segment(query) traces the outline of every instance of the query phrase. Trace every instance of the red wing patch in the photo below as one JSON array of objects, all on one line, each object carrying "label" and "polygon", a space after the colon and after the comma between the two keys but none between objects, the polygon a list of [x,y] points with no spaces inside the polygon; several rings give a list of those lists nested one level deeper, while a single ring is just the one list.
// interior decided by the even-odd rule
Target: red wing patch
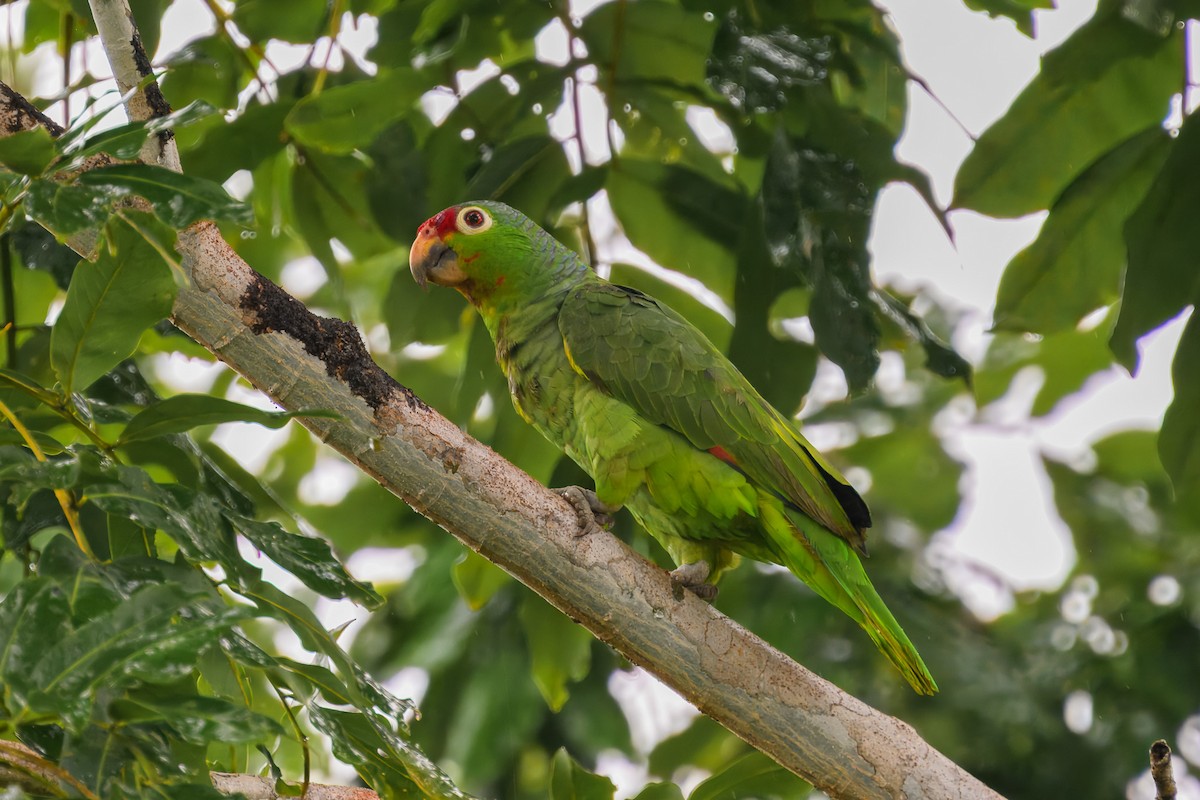
[{"label": "red wing patch", "polygon": [[709,448],[707,452],[719,459],[735,467],[739,466],[734,458],[730,453],[720,446],[713,446],[715,447]]}]

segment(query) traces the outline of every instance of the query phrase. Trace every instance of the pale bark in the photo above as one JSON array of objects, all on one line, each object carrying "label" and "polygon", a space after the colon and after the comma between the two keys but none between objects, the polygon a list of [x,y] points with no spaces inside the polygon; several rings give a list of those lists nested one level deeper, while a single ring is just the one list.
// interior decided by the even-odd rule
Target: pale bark
[{"label": "pale bark", "polygon": [[[815,675],[687,591],[679,590],[664,572],[606,533],[577,537],[578,521],[567,503],[451,423],[381,371],[369,358],[353,326],[316,316],[257,273],[236,254],[211,223],[201,223],[180,234],[179,248],[194,285],[181,291],[173,311],[173,322],[286,409],[319,407],[337,412],[340,419],[303,418],[302,422],[328,444],[422,514],[518,579],[631,661],[642,666],[725,727],[834,798],[996,798],[1000,797],[929,745],[907,724],[872,708]],[[136,42],[125,0],[90,0],[101,37],[121,86],[138,85],[145,58],[129,52]],[[7,92],[0,92],[0,121],[20,119],[0,133],[41,124]],[[161,139],[161,164],[178,168],[178,155],[172,139]],[[160,110],[144,100],[130,103],[130,115],[137,120]]]}]

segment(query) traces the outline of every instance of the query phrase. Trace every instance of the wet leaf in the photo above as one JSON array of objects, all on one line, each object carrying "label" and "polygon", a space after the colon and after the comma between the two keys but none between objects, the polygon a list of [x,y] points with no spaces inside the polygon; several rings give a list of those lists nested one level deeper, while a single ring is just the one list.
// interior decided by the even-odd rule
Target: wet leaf
[{"label": "wet leaf", "polygon": [[205,179],[183,174],[158,166],[146,164],[118,164],[90,170],[79,175],[77,179],[80,185],[101,190],[117,197],[132,194],[145,198],[152,206],[155,214],[165,223],[175,229],[181,229],[203,219],[226,221],[248,226],[254,223],[253,211],[249,206],[230,197],[220,185]]},{"label": "wet leaf", "polygon": [[70,610],[66,595],[55,582],[41,578],[23,580],[0,601],[0,680],[16,694],[22,704],[27,703],[29,695],[41,688],[34,678],[35,668],[46,651],[46,631],[54,631],[66,636],[70,631]]},{"label": "wet leaf", "polygon": [[225,512],[226,519],[258,549],[313,590],[332,599],[348,598],[369,608],[377,607],[384,601],[369,585],[354,579],[333,553],[328,542],[316,536],[289,532],[277,523],[260,521]]},{"label": "wet leaf", "polygon": [[[115,253],[106,247],[94,263],[85,263],[74,272],[62,310],[54,327],[51,339],[51,362],[66,393],[86,388],[132,353],[146,328],[164,318],[170,311],[176,292],[176,285],[159,251],[127,224],[116,224],[112,243]],[[149,219],[141,223],[149,228]]]},{"label": "wet leaf", "polygon": [[62,183],[47,179],[36,179],[31,182],[24,203],[28,215],[58,237],[65,238],[85,229],[99,227],[107,220],[111,212],[112,198],[101,188]]},{"label": "wet leaf", "polygon": [[118,445],[179,433],[198,427],[229,422],[251,422],[272,429],[278,429],[295,417],[308,416],[332,418],[336,415],[320,410],[302,410],[291,412],[271,412],[209,395],[185,394],[174,396],[158,402],[142,410],[131,420],[122,433]]},{"label": "wet leaf", "polygon": [[[142,589],[128,600],[62,637],[46,650],[31,674],[38,690],[30,699],[30,706],[39,711],[60,713],[77,725],[85,719],[92,700],[91,690],[114,673],[119,673],[132,658],[151,658],[157,646],[179,634],[171,618],[195,596],[176,584],[163,584]],[[190,665],[196,652],[192,650],[184,664]]]},{"label": "wet leaf", "polygon": [[284,730],[276,721],[248,709],[219,698],[195,695],[164,695],[153,698],[143,696],[133,699],[121,700],[111,706],[110,711],[115,720],[128,724],[155,722],[165,723],[172,731],[186,741],[201,745],[216,742],[236,744],[257,742],[282,735]]},{"label": "wet leaf", "polygon": [[811,288],[810,318],[818,347],[828,358],[843,369],[852,391],[862,391],[871,380],[880,362],[876,349],[880,333],[871,302],[872,288],[866,244],[873,198],[853,163],[790,138],[781,131],[776,134],[768,160],[762,188],[763,228],[772,261],[779,267],[797,273]]}]

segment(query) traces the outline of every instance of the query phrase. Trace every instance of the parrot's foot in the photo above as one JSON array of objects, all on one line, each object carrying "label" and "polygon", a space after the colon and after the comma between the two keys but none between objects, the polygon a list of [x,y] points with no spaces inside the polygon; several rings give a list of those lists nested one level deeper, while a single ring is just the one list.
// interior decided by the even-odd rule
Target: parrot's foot
[{"label": "parrot's foot", "polygon": [[594,491],[577,486],[550,489],[565,499],[574,509],[579,519],[579,530],[576,536],[580,537],[611,528],[613,521],[613,516],[620,508],[607,505],[600,500]]},{"label": "parrot's foot", "polygon": [[718,588],[714,585],[706,582],[711,572],[708,562],[704,560],[682,564],[669,573],[673,583],[694,593],[703,600],[710,602],[717,596]]}]

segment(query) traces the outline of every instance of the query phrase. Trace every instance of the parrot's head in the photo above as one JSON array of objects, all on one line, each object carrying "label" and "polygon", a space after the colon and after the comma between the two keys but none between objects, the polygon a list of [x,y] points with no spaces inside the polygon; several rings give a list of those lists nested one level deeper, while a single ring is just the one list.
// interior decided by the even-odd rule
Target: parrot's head
[{"label": "parrot's head", "polygon": [[541,296],[560,278],[564,266],[561,259],[551,257],[560,247],[549,235],[524,215],[503,203],[491,201],[476,201],[450,207],[432,217],[420,226],[410,252],[410,268],[416,282],[422,286],[431,283],[455,288],[484,313],[500,310],[507,311],[525,301]]}]

